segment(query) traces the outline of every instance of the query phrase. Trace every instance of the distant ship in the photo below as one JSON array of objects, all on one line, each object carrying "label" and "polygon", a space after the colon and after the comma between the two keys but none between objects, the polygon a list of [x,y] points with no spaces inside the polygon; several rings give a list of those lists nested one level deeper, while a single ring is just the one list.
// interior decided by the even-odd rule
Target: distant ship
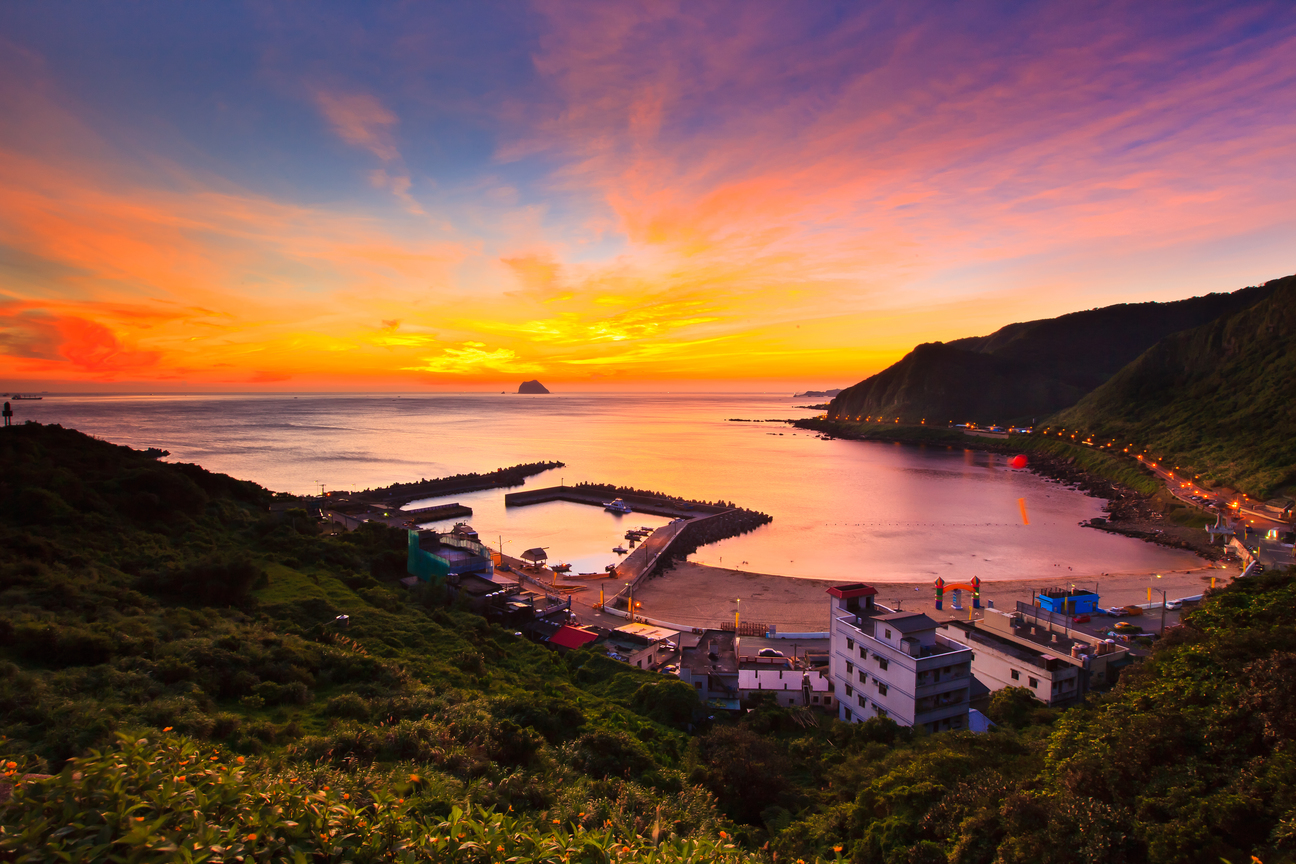
[{"label": "distant ship", "polygon": [[632,512],[632,508],[621,499],[618,498],[610,502],[605,502],[603,506],[607,511],[622,514],[628,514]]},{"label": "distant ship", "polygon": [[44,398],[41,396],[27,395],[15,394],[10,398],[15,401],[24,400],[41,400]]}]

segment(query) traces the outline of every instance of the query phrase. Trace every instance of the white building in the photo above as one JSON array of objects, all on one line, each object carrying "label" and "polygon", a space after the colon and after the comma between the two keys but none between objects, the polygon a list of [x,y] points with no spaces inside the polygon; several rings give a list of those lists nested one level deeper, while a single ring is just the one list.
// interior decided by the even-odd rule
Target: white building
[{"label": "white building", "polygon": [[896,612],[875,605],[876,589],[859,582],[828,589],[832,598],[829,672],[839,707],[838,718],[851,723],[878,717],[888,717],[903,726],[924,726],[931,732],[967,728],[972,652],[966,645],[937,632],[937,622],[920,612]]},{"label": "white building", "polygon": [[804,706],[832,710],[835,702],[829,677],[818,670],[806,671],[787,669],[740,669],[738,673],[740,699],[764,692],[774,692],[777,704],[786,707]]}]

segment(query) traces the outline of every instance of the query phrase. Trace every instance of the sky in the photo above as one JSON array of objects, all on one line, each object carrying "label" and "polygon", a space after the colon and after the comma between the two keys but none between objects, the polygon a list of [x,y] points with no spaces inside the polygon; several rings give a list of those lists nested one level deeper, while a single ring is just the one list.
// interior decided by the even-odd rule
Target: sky
[{"label": "sky", "polygon": [[57,390],[494,390],[536,377],[554,389],[762,389],[845,387],[889,365],[919,343],[988,333],[1005,324],[1116,303],[1172,299],[1240,288],[1296,271],[1296,8],[1289,3],[763,2],[121,3],[51,1],[0,6],[0,387]]}]

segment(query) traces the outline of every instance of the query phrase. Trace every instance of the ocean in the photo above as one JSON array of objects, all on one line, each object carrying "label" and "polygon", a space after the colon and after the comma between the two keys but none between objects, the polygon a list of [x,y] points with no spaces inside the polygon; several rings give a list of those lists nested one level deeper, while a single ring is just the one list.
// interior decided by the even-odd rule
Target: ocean
[{"label": "ocean", "polygon": [[[1061,582],[1127,572],[1152,572],[1200,566],[1197,556],[1078,526],[1101,511],[1102,502],[1028,472],[1009,469],[1003,456],[955,448],[830,440],[777,423],[731,421],[812,417],[816,411],[795,407],[815,401],[786,394],[600,393],[536,395],[476,394],[61,396],[15,403],[15,422],[59,423],[116,443],[170,450],[168,461],[186,461],[293,494],[359,489],[546,460],[561,460],[567,466],[528,479],[527,488],[585,481],[631,486],[700,500],[727,501],[773,515],[773,522],[751,533],[702,548],[690,560],[785,576],[890,582],[944,578],[949,581],[1056,578]],[[641,514],[620,517],[592,507],[559,502],[521,508],[504,508],[502,489],[447,497],[474,509],[470,521],[485,541],[513,556],[530,547],[546,547],[551,561],[571,562],[576,572],[598,572],[615,561],[627,527],[661,525],[662,519]],[[1023,524],[1017,499],[1025,499],[1030,524]]]}]

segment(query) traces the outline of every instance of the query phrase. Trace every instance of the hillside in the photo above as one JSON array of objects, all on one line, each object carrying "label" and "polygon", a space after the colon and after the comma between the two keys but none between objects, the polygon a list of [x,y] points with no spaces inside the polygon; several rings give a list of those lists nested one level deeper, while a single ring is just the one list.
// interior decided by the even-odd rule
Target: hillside
[{"label": "hillside", "polygon": [[1133,442],[1217,482],[1264,498],[1296,481],[1296,341],[1296,275],[1266,283],[1271,295],[1250,308],[1160,341],[1075,406],[1057,415],[1050,423],[1121,441]]},{"label": "hillside", "polygon": [[[1000,727],[992,733],[917,734],[878,718],[854,726],[759,699],[735,717],[703,711],[682,681],[625,666],[589,649],[560,656],[448,603],[443,591],[401,589],[403,535],[379,525],[335,537],[322,536],[303,511],[271,514],[267,490],[190,465],[174,465],[55,426],[0,428],[0,818],[0,861],[175,861],[738,862],[825,861],[985,864],[1219,861],[1296,862],[1296,734],[1290,685],[1296,639],[1288,620],[1296,579],[1273,572],[1215,593],[1110,693],[1063,713],[1040,707],[1022,690],[1001,690],[988,709]],[[352,621],[344,635],[328,624],[342,612]]]},{"label": "hillside", "polygon": [[841,392],[830,404],[829,418],[900,418],[901,422],[1030,423],[1072,405],[1163,337],[1235,313],[1266,298],[1272,289],[1261,285],[1225,294],[1213,294],[1167,303],[1122,304],[1006,326],[988,336],[920,345],[891,367]]}]

